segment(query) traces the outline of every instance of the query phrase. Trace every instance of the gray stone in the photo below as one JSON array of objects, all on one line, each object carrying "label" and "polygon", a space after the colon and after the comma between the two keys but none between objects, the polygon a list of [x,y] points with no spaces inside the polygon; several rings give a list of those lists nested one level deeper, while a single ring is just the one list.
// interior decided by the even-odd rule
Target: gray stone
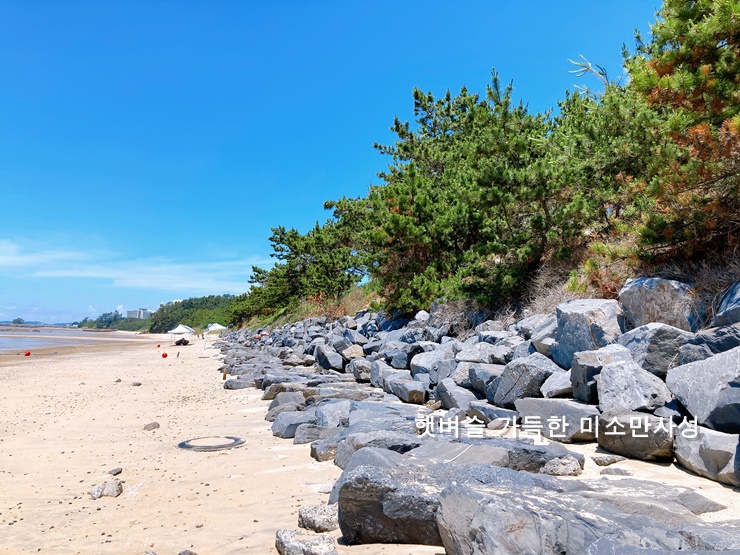
[{"label": "gray stone", "polygon": [[418,435],[388,430],[375,430],[370,432],[349,434],[338,442],[336,454],[334,458],[334,463],[340,468],[344,469],[352,456],[357,451],[365,447],[374,447],[387,449],[402,454],[421,445],[422,439]]},{"label": "gray stone", "polygon": [[415,376],[420,373],[430,374],[435,363],[444,360],[453,359],[455,355],[452,349],[441,348],[436,350],[417,354],[410,360],[410,368],[413,375]]},{"label": "gray stone", "polygon": [[330,505],[317,505],[302,507],[299,509],[298,520],[298,527],[321,533],[335,530],[339,527],[338,518],[338,508],[336,504]]},{"label": "gray stone", "polygon": [[395,370],[383,361],[381,360],[376,360],[371,363],[371,367],[370,382],[375,387],[383,388],[384,382],[383,376],[395,371]]},{"label": "gray stone", "polygon": [[315,355],[318,363],[322,368],[329,370],[336,370],[340,371],[343,370],[345,362],[341,355],[330,347],[325,345],[320,345],[316,347]]},{"label": "gray stone", "polygon": [[484,396],[486,393],[486,385],[493,379],[500,376],[506,366],[497,364],[471,364],[468,369],[468,378],[471,388]]},{"label": "gray stone", "polygon": [[294,444],[302,444],[311,443],[316,441],[333,437],[342,431],[342,428],[337,427],[331,428],[326,428],[318,426],[314,424],[299,424],[294,433]]},{"label": "gray stone", "polygon": [[507,420],[509,428],[517,421],[519,417],[516,411],[495,406],[490,404],[486,401],[477,401],[471,402],[467,414],[470,418],[474,417],[486,424],[495,420]]},{"label": "gray stone", "polygon": [[627,457],[650,461],[657,460],[672,460],[673,456],[674,435],[672,422],[644,413],[621,411],[610,411],[601,415],[598,422],[599,427],[598,440],[599,446],[608,451]]},{"label": "gray stone", "polygon": [[616,344],[612,344],[595,351],[575,352],[571,369],[571,381],[573,388],[573,396],[580,401],[593,404],[598,404],[598,397],[596,381],[595,377],[599,374],[605,365],[615,362],[628,362],[632,361],[631,353],[626,348]]},{"label": "gray stone", "polygon": [[354,358],[349,364],[347,368],[358,382],[369,382],[371,374],[371,362],[364,358]]},{"label": "gray stone", "polygon": [[551,355],[554,361],[563,368],[570,368],[575,352],[595,350],[612,343],[622,334],[623,328],[622,314],[617,302],[612,300],[588,299],[581,299],[566,302],[561,304],[557,307],[557,332],[555,337],[556,343],[552,346]]},{"label": "gray stone", "polygon": [[369,341],[369,339],[360,333],[353,329],[346,329],[343,333],[343,337],[348,341],[353,344],[362,346],[366,345]]},{"label": "gray stone", "polygon": [[551,315],[545,314],[536,314],[520,320],[516,325],[516,328],[522,335],[526,339],[530,339],[533,334],[544,325],[556,324],[555,318]]},{"label": "gray stone", "polygon": [[271,410],[283,404],[290,403],[298,405],[305,405],[305,398],[302,392],[296,391],[289,392],[285,391],[277,394],[268,407],[268,410]]},{"label": "gray stone", "polygon": [[626,460],[626,457],[611,454],[609,455],[595,455],[590,458],[598,465],[603,467],[608,466]]},{"label": "gray stone", "polygon": [[358,345],[352,345],[345,349],[340,352],[340,353],[344,360],[350,361],[355,358],[364,357],[364,351],[362,346]]},{"label": "gray stone", "polygon": [[106,481],[92,489],[89,493],[93,500],[97,500],[101,497],[118,497],[123,491],[122,482],[119,480],[114,480],[110,482]]},{"label": "gray stone", "polygon": [[[500,473],[500,479],[487,482],[459,482],[444,489],[440,495],[437,516],[440,534],[446,552],[461,555],[541,553],[587,553],[591,545],[606,538],[614,538],[622,546],[631,547],[634,554],[636,548],[649,547],[664,550],[686,549],[689,545],[678,532],[648,516],[626,514],[607,501],[584,496],[577,490],[553,492],[562,482],[527,483],[524,475],[507,475],[507,469],[493,469]],[[632,490],[621,495],[627,499],[635,496]],[[584,483],[575,480],[567,483],[578,486]]]},{"label": "gray stone", "polygon": [[513,349],[506,347],[493,345],[484,341],[484,343],[477,343],[467,347],[456,354],[454,359],[460,362],[485,363],[494,364],[506,364],[510,359]]},{"label": "gray stone", "polygon": [[284,412],[302,411],[306,404],[299,404],[290,402],[292,403],[284,403],[277,406],[272,409],[268,410],[265,416],[265,420],[269,422],[274,422],[278,415]]},{"label": "gray stone", "polygon": [[619,302],[623,309],[629,327],[633,328],[652,323],[664,323],[685,331],[696,331],[701,323],[702,315],[695,305],[690,286],[681,282],[659,278],[648,278],[629,279],[619,293]]},{"label": "gray stone", "polygon": [[422,382],[414,380],[404,379],[397,379],[389,382],[391,392],[395,395],[402,401],[406,403],[417,404],[421,405],[425,403],[427,392],[427,386]]},{"label": "gray stone", "polygon": [[144,431],[152,431],[156,429],[160,428],[160,424],[157,421],[146,424],[143,428]]},{"label": "gray stone", "polygon": [[671,393],[664,383],[656,376],[644,370],[634,362],[615,362],[606,365],[600,372],[597,382],[599,405],[603,412],[614,410],[632,411],[639,410],[651,411],[670,402],[673,398]]},{"label": "gray stone", "polygon": [[689,424],[684,424],[679,427],[675,441],[675,455],[679,464],[697,474],[718,482],[740,487],[740,435],[724,433],[702,427],[695,427]]},{"label": "gray stone", "polygon": [[691,340],[686,344],[680,347],[678,355],[678,363],[681,365],[706,359],[716,354],[728,351],[736,347],[740,346],[740,324],[725,326],[703,330],[695,334]]},{"label": "gray stone", "polygon": [[[310,445],[310,456],[318,462],[326,462],[334,459],[338,446],[338,442],[341,437],[340,433],[336,434],[336,435],[326,438],[313,441]],[[335,428],[335,430],[343,430],[339,428]]]},{"label": "gray stone", "polygon": [[460,408],[467,411],[471,402],[478,400],[474,393],[455,384],[451,378],[446,378],[439,383],[436,389],[437,394],[442,402],[444,408],[448,409],[455,408]]},{"label": "gray stone", "polygon": [[506,408],[514,408],[515,400],[527,397],[537,397],[541,395],[540,390],[546,379],[553,373],[561,370],[552,361],[541,354],[536,353],[527,357],[514,360],[507,365],[498,381],[494,397],[494,404]]},{"label": "gray stone", "polygon": [[297,412],[283,412],[277,415],[271,429],[274,436],[285,439],[294,437],[297,427],[302,424],[316,424],[316,416],[310,411],[301,411]]},{"label": "gray stone", "polygon": [[[395,467],[391,473],[388,469],[369,466],[359,466],[344,474],[340,480],[342,484],[338,494],[340,528],[344,537],[350,545],[372,543],[394,543],[432,545],[442,545],[436,513],[439,506],[440,492],[450,483],[479,483],[488,484],[496,480],[516,480],[518,486],[536,483],[549,477],[529,475],[487,465],[432,464],[428,465],[404,465]],[[455,554],[460,551],[448,551]]]},{"label": "gray stone", "polygon": [[739,347],[705,360],[691,363],[669,370],[666,382],[669,389],[676,397],[697,420],[700,425],[729,434],[740,434],[740,347]]},{"label": "gray stone", "polygon": [[458,366],[458,362],[453,359],[446,359],[444,360],[437,361],[432,365],[432,369],[429,375],[430,383],[435,385],[452,376]]},{"label": "gray stone", "polygon": [[228,390],[234,390],[243,389],[251,387],[254,387],[254,385],[250,380],[244,379],[237,379],[229,379],[225,381],[223,387]]},{"label": "gray stone", "polygon": [[666,324],[658,323],[650,323],[631,330],[618,338],[617,343],[629,349],[634,361],[647,371],[664,379],[668,370],[678,365],[678,359],[679,349],[693,338],[693,334]]},{"label": "gray stone", "polygon": [[454,369],[448,377],[452,379],[455,383],[457,385],[466,389],[473,389],[470,381],[469,372],[470,367],[476,363],[468,362],[458,362]]},{"label": "gray stone", "polygon": [[580,465],[576,459],[570,456],[566,457],[553,459],[549,461],[540,469],[540,473],[555,476],[577,476],[581,474],[582,470]]},{"label": "gray stone", "polygon": [[555,342],[555,338],[557,333],[557,318],[553,315],[538,323],[536,327],[531,330],[530,340],[535,350],[539,353],[545,356],[550,356],[552,348]]},{"label": "gray stone", "polygon": [[740,527],[740,520],[718,522],[710,524],[686,524],[679,527],[678,530],[681,534],[689,543],[692,549],[698,550],[702,553],[714,553],[719,552],[730,553],[737,555],[740,551],[740,536],[737,532]]},{"label": "gray stone", "polygon": [[331,400],[327,402],[322,402],[315,407],[316,425],[321,427],[330,428],[349,425],[349,417],[351,401],[346,400]]},{"label": "gray stone", "polygon": [[323,534],[319,535],[309,534],[297,530],[283,529],[279,529],[276,533],[276,538],[275,547],[280,555],[337,555],[334,539],[330,536]]},{"label": "gray stone", "polygon": [[531,341],[523,341],[515,346],[512,355],[512,360],[528,356],[537,352],[533,345]]},{"label": "gray stone", "polygon": [[529,424],[532,430],[552,440],[567,443],[578,441],[592,441],[596,439],[597,423],[599,411],[593,406],[566,399],[546,399],[526,398],[515,401],[516,409],[525,426]]},{"label": "gray stone", "polygon": [[740,322],[740,281],[734,283],[723,296],[720,302],[717,313],[712,322],[713,327],[729,325]]},{"label": "gray stone", "polygon": [[571,378],[571,370],[567,370],[567,371],[555,372],[548,378],[545,381],[540,389],[542,396],[548,398],[569,396],[573,393],[573,388]]}]

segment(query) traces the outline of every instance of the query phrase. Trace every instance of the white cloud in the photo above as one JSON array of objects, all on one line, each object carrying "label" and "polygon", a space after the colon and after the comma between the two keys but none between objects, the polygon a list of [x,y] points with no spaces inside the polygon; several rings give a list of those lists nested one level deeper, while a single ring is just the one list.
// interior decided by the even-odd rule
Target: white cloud
[{"label": "white cloud", "polygon": [[152,257],[127,260],[110,252],[27,246],[8,239],[0,239],[0,275],[4,274],[24,278],[70,278],[102,280],[107,287],[166,291],[170,292],[196,295],[201,294],[243,293],[249,289],[248,279],[252,265],[261,266],[271,265],[273,261],[269,258],[254,257],[240,260],[183,262],[172,260],[166,257]]},{"label": "white cloud", "polygon": [[57,263],[67,261],[79,261],[89,259],[89,254],[80,251],[72,250],[66,250],[48,249],[31,252],[23,248],[17,243],[13,241],[5,239],[0,239],[0,269],[7,268],[24,268],[33,267],[42,264]]}]

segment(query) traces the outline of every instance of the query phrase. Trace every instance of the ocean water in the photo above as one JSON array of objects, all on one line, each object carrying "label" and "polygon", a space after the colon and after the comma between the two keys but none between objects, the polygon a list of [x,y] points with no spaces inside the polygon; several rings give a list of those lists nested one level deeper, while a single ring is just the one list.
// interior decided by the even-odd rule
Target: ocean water
[{"label": "ocean water", "polygon": [[92,336],[97,334],[80,330],[61,328],[57,329],[39,328],[38,333],[29,329],[13,329],[9,332],[7,328],[0,328],[0,352],[12,352],[30,350],[35,348],[61,346],[87,345],[95,343],[97,338]]}]

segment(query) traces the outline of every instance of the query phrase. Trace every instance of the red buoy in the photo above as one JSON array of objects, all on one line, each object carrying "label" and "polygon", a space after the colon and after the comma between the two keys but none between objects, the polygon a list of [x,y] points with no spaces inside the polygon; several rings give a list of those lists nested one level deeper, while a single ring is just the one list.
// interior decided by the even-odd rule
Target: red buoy
[{"label": "red buoy", "polygon": [[31,352],[27,350],[26,352],[25,350],[24,356],[30,356],[31,354]]},{"label": "red buoy", "polygon": [[167,358],[167,356],[168,356],[166,352],[164,353],[162,353],[162,358]]},{"label": "red buoy", "polygon": [[157,344],[157,348],[160,348],[161,345],[159,344]]}]

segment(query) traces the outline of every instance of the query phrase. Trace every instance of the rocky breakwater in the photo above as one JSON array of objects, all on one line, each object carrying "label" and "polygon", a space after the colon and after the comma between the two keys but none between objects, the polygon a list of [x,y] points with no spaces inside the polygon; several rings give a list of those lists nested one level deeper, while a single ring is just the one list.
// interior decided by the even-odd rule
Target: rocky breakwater
[{"label": "rocky breakwater", "polygon": [[[438,545],[455,554],[520,553],[653,553],[657,551],[740,549],[739,521],[709,524],[700,515],[726,508],[686,487],[671,487],[647,480],[562,478],[581,474],[585,458],[567,446],[575,442],[596,442],[606,454],[592,457],[602,467],[627,458],[676,463],[701,476],[734,487],[740,486],[740,299],[735,286],[722,303],[713,328],[699,330],[703,315],[693,302],[689,285],[658,279],[629,280],[616,300],[578,300],[560,304],[555,314],[526,314],[517,322],[483,321],[464,334],[434,311],[419,313],[411,320],[368,312],[338,319],[315,318],[271,330],[233,332],[222,337],[226,389],[261,388],[274,435],[309,445],[313,459],[333,462],[343,470],[326,506],[302,508],[300,525],[313,531],[278,530],[276,543],[279,553],[335,553],[334,538],[323,533],[338,527],[348,543],[401,543]],[[624,474],[618,466],[604,468],[604,474]],[[550,441],[533,442],[532,432]]]}]

